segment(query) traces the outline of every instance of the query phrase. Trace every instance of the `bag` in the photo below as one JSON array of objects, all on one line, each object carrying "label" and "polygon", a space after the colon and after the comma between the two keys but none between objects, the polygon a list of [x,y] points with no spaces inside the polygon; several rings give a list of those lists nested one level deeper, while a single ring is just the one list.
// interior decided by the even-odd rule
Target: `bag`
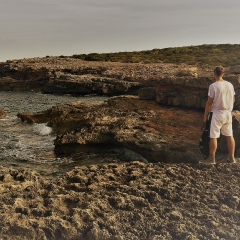
[{"label": "bag", "polygon": [[209,154],[209,150],[210,134],[210,126],[212,115],[212,113],[210,113],[210,116],[209,116],[207,121],[206,122],[202,127],[203,130],[202,133],[201,137],[199,141],[199,149],[202,154],[207,158]]}]

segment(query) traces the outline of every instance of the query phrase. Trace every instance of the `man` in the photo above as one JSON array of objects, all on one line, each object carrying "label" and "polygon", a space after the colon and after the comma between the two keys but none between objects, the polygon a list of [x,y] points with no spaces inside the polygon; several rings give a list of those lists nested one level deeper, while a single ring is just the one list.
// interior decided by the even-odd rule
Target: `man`
[{"label": "man", "polygon": [[222,67],[216,67],[214,70],[214,74],[215,82],[209,86],[208,95],[208,100],[205,107],[204,120],[205,124],[208,118],[210,122],[210,133],[209,154],[208,158],[204,161],[200,161],[200,163],[212,164],[216,164],[215,157],[216,152],[217,148],[217,140],[220,136],[220,130],[222,135],[226,136],[229,153],[228,161],[232,163],[237,163],[234,156],[235,148],[235,141],[233,136],[232,123],[232,113],[231,113],[235,99],[235,93],[233,85],[230,82],[223,80],[224,70]]}]

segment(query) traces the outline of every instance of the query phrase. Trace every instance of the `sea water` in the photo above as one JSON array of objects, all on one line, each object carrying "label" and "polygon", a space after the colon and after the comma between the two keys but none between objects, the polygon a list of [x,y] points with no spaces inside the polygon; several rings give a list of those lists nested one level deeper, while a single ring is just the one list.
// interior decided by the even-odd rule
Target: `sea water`
[{"label": "sea water", "polygon": [[8,111],[8,115],[4,119],[0,119],[0,165],[8,167],[30,169],[34,170],[47,177],[53,177],[54,175],[58,175],[74,167],[87,161],[96,160],[97,157],[95,153],[78,153],[70,155],[58,156],[55,152],[53,143],[56,136],[52,129],[46,125],[48,123],[36,124],[29,124],[22,122],[17,117],[17,113],[28,112],[37,112],[45,110],[55,105],[73,102],[81,100],[87,102],[85,103],[96,101],[104,101],[108,98],[100,96],[95,96],[75,97],[68,95],[59,96],[30,92],[0,92],[0,110]]}]

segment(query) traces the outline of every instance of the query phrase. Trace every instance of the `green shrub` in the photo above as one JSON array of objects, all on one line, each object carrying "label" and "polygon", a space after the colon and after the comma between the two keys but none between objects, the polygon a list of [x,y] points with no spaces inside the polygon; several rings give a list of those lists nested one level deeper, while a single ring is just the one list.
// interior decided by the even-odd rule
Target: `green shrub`
[{"label": "green shrub", "polygon": [[220,64],[224,66],[240,65],[240,45],[238,44],[231,45],[231,44],[208,45],[204,44],[205,45],[171,48],[147,50],[130,52],[106,53],[75,54],[71,57],[76,58],[88,61],[100,61],[123,62],[134,62],[156,63],[160,62],[173,63],[185,63],[194,65],[195,64],[201,64],[205,66],[215,66]]}]

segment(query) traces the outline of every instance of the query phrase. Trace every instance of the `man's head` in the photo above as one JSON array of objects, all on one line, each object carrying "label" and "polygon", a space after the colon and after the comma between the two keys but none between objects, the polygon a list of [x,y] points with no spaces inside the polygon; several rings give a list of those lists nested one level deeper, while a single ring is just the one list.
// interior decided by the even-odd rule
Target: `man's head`
[{"label": "man's head", "polygon": [[214,75],[219,78],[220,76],[221,78],[224,74],[224,68],[220,66],[218,68],[217,66],[214,70]]}]

